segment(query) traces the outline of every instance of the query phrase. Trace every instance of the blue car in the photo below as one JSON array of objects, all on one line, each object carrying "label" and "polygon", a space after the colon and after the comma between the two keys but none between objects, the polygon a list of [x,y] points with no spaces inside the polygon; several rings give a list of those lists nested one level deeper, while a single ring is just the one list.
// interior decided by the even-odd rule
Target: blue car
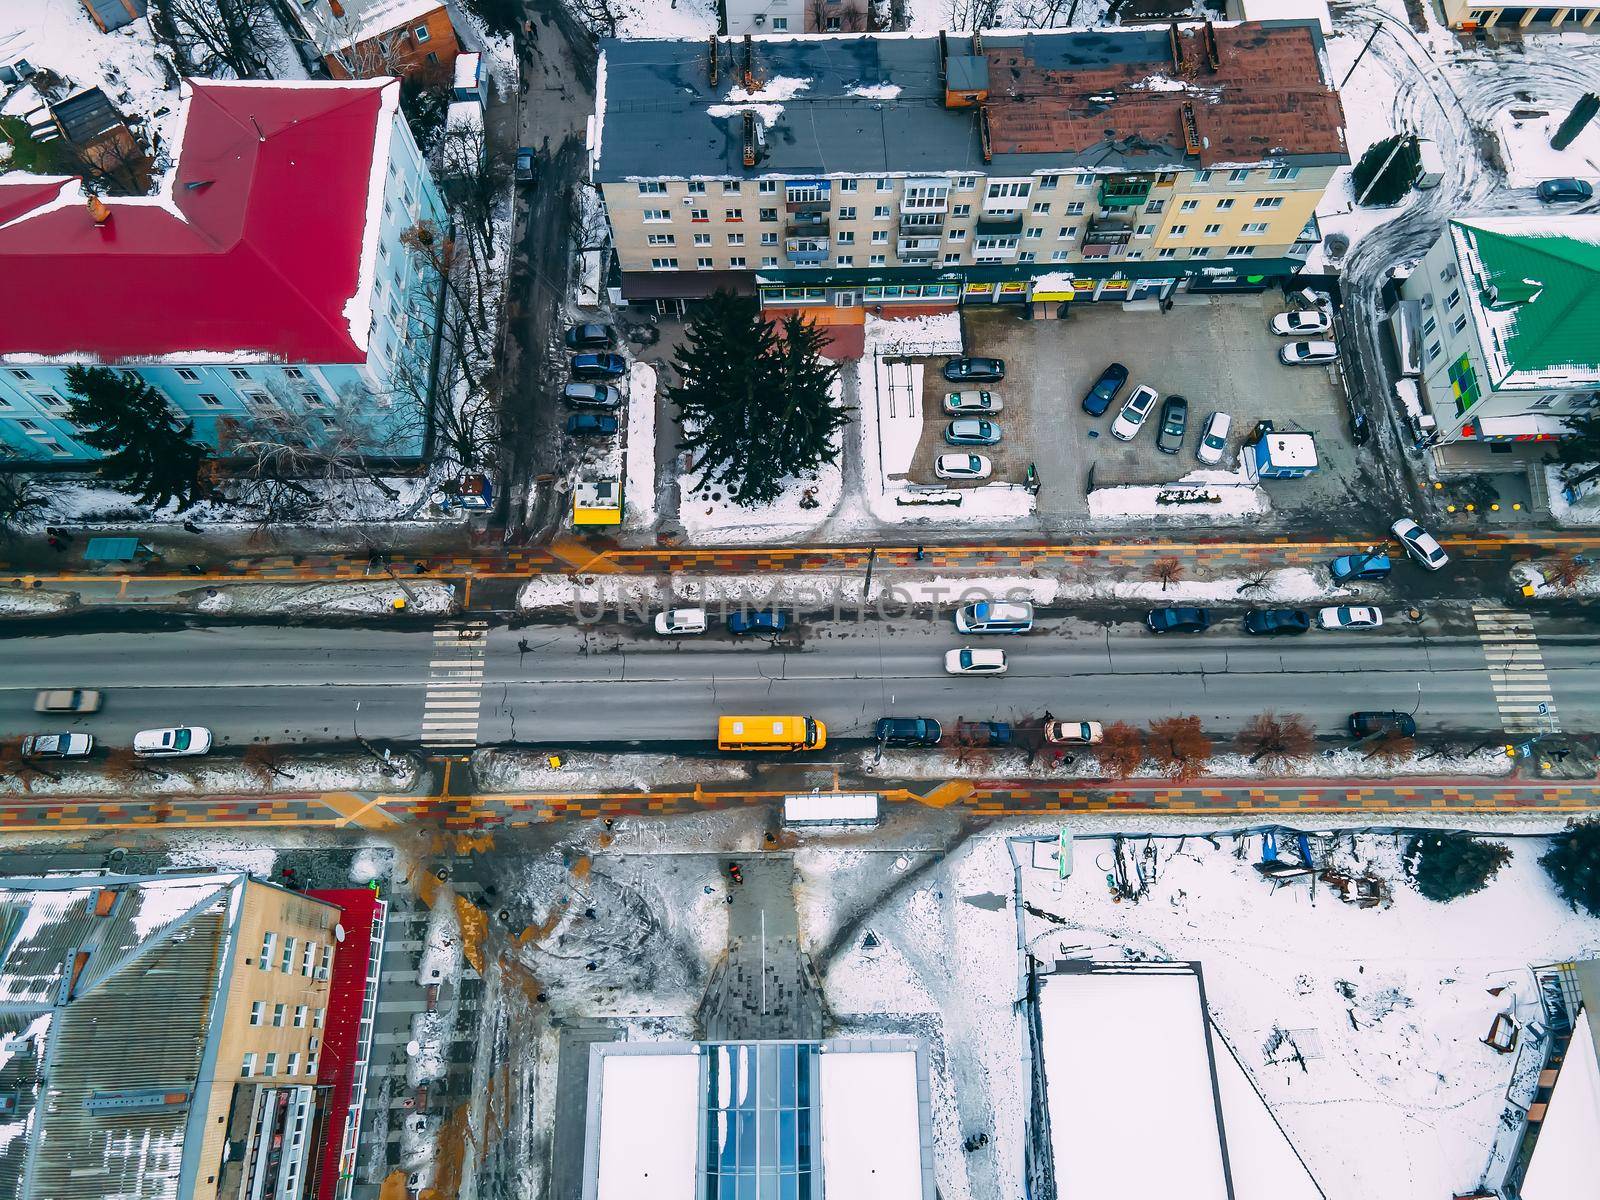
[{"label": "blue car", "polygon": [[1085,395],[1082,401],[1082,406],[1085,412],[1093,416],[1102,416],[1115,401],[1117,395],[1129,378],[1128,369],[1121,363],[1112,363],[1107,367]]},{"label": "blue car", "polygon": [[1190,607],[1167,607],[1148,611],[1145,624],[1154,633],[1200,633],[1208,629],[1211,623],[1210,614],[1204,608]]},{"label": "blue car", "polygon": [[1392,562],[1386,554],[1363,554],[1339,556],[1330,562],[1330,572],[1334,581],[1341,584],[1353,581],[1371,581],[1386,579],[1392,573]]},{"label": "blue car", "polygon": [[614,380],[628,373],[627,361],[620,355],[614,353],[577,354],[570,359],[571,377],[581,380]]},{"label": "blue car", "polygon": [[728,617],[728,630],[735,635],[764,634],[776,635],[784,632],[789,627],[789,618],[787,614],[771,610],[750,611],[736,611]]},{"label": "blue car", "polygon": [[595,413],[575,413],[568,417],[565,428],[567,433],[574,436],[610,436],[618,433],[619,423],[614,416]]}]

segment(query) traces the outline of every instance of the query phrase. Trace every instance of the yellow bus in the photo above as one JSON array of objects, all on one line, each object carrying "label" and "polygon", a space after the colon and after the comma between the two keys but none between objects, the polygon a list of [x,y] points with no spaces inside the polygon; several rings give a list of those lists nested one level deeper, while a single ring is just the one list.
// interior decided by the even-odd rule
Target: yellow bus
[{"label": "yellow bus", "polygon": [[725,751],[758,751],[791,752],[810,749],[822,749],[826,744],[826,728],[823,722],[804,716],[724,716],[719,719],[718,748]]}]

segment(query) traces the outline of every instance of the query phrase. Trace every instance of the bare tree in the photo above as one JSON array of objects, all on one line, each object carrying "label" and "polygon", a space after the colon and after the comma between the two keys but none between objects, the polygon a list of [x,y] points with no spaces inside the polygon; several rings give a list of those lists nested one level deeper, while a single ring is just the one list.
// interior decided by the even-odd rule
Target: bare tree
[{"label": "bare tree", "polygon": [[271,0],[153,0],[149,6],[150,23],[158,38],[167,43],[185,66],[208,77],[229,74],[240,79],[260,78],[265,74],[270,46],[275,45],[280,27]]},{"label": "bare tree", "polygon": [[1213,747],[1209,738],[1203,733],[1199,716],[1173,716],[1154,720],[1150,724],[1149,754],[1159,768],[1175,781],[1186,782],[1198,776],[1211,756]]},{"label": "bare tree", "polygon": [[284,769],[282,765],[287,755],[286,748],[266,743],[256,743],[247,747],[243,753],[242,760],[246,768],[254,773],[266,784],[270,785],[274,778],[294,779],[293,773]]},{"label": "bare tree", "polygon": [[1570,551],[1561,551],[1546,562],[1543,569],[1543,574],[1550,583],[1560,587],[1571,588],[1591,573],[1592,564],[1589,560]]},{"label": "bare tree", "polygon": [[1111,723],[1104,728],[1101,742],[1097,749],[1097,757],[1109,777],[1116,779],[1126,778],[1134,773],[1144,761],[1144,745],[1142,732],[1130,723],[1120,721]]},{"label": "bare tree", "polygon": [[568,7],[582,24],[598,37],[614,38],[618,36],[620,19],[617,9],[617,0],[569,0]]},{"label": "bare tree", "polygon": [[1416,752],[1416,742],[1414,738],[1406,736],[1391,726],[1372,739],[1366,746],[1366,758],[1388,763],[1396,763],[1410,758]]},{"label": "bare tree", "polygon": [[1151,565],[1150,570],[1151,577],[1161,583],[1161,588],[1163,592],[1167,591],[1170,585],[1180,581],[1184,575],[1184,565],[1180,559],[1168,555],[1155,560]]},{"label": "bare tree", "polygon": [[35,526],[39,520],[47,514],[63,484],[54,477],[12,468],[0,473],[0,539],[9,541]]},{"label": "bare tree", "polygon": [[1237,735],[1236,746],[1239,752],[1248,756],[1252,764],[1263,763],[1270,771],[1281,771],[1310,752],[1314,744],[1314,737],[1309,721],[1301,714],[1278,714],[1269,710],[1254,716]]},{"label": "bare tree", "polygon": [[996,27],[1002,0],[949,0],[950,24],[953,29],[966,32]]},{"label": "bare tree", "polygon": [[43,775],[53,781],[59,781],[60,777],[42,766],[33,758],[22,754],[22,738],[12,738],[0,743],[0,776],[8,776],[16,778],[22,785],[24,791],[31,791],[33,774]]}]

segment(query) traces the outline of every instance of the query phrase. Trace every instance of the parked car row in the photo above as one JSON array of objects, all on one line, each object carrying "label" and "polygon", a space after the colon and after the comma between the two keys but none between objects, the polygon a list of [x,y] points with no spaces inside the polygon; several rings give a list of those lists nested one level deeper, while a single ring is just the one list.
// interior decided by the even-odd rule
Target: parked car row
[{"label": "parked car row", "polygon": [[[180,726],[143,730],[133,735],[132,750],[137,757],[164,758],[206,755],[213,743],[211,731],[204,727]],[[96,741],[92,734],[71,732],[48,732],[23,737],[18,750],[23,759],[75,759],[90,756]],[[52,689],[36,693],[34,710],[41,713],[69,713],[87,715],[98,712],[102,706],[102,692],[92,689]]]},{"label": "parked car row", "polygon": [[584,323],[568,328],[563,340],[568,350],[581,351],[572,356],[569,363],[571,380],[563,387],[562,400],[570,408],[602,411],[582,411],[571,414],[565,423],[566,433],[576,437],[597,437],[614,436],[620,428],[617,418],[609,413],[622,405],[622,392],[610,382],[626,376],[629,368],[624,356],[609,351],[616,341],[616,331],[612,326],[598,323]]},{"label": "parked car row", "polygon": [[[1122,441],[1133,441],[1155,408],[1159,393],[1148,385],[1140,384],[1135,387],[1121,407],[1111,426],[1112,436]],[[1162,403],[1156,444],[1161,452],[1175,455],[1183,448],[1189,425],[1189,402],[1182,395],[1171,395]],[[1112,363],[1103,371],[1083,397],[1082,408],[1091,416],[1102,416],[1110,409],[1129,377],[1128,369],[1122,363]],[[1220,411],[1208,415],[1195,448],[1197,460],[1208,465],[1217,465],[1224,458],[1232,416]]]},{"label": "parked car row", "polygon": [[[942,743],[944,732],[939,720],[929,717],[883,717],[874,726],[874,739],[885,747],[914,748],[936,747]],[[1096,721],[1066,721],[1046,719],[1042,728],[1043,740],[1049,745],[1093,745],[1103,741],[1103,724]],[[1013,732],[1010,724],[994,721],[961,721],[957,727],[957,745],[1006,746],[1013,741]]]}]

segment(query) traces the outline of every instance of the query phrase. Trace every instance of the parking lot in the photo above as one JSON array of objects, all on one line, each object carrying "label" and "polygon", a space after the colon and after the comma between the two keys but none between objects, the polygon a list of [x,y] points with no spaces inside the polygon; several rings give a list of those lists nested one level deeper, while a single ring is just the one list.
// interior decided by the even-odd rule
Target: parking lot
[{"label": "parking lot", "polygon": [[[1331,508],[1353,498],[1358,473],[1344,403],[1329,367],[1287,367],[1278,361],[1278,348],[1287,341],[1268,332],[1269,319],[1290,307],[1278,291],[1257,296],[1181,297],[1170,311],[1128,311],[1120,305],[1080,306],[1067,320],[1024,321],[1015,307],[965,308],[962,314],[968,354],[1005,358],[1008,372],[1000,385],[966,385],[966,391],[985,387],[1001,396],[1005,407],[996,419],[1004,438],[998,446],[970,448],[994,460],[994,479],[1020,483],[1029,463],[1036,465],[1041,483],[1039,516],[1069,524],[1087,520],[1086,495],[1092,475],[1093,487],[1170,482],[1203,467],[1194,456],[1199,430],[1210,413],[1223,409],[1234,419],[1221,471],[1238,469],[1240,442],[1262,418],[1282,428],[1315,434],[1321,469],[1308,479],[1267,482],[1276,521],[1327,524]],[[1174,456],[1158,452],[1159,403],[1135,439],[1127,444],[1110,437],[1111,422],[1129,393],[1142,382],[1166,396],[1179,393],[1189,400],[1189,425],[1182,450]],[[933,483],[933,458],[951,450],[941,436],[950,418],[941,410],[944,393],[956,389],[941,376],[942,361],[931,361],[924,376],[924,432],[911,473],[918,482]],[[1095,419],[1082,411],[1081,398],[1106,365],[1114,361],[1128,366],[1131,377],[1108,414]]]}]

